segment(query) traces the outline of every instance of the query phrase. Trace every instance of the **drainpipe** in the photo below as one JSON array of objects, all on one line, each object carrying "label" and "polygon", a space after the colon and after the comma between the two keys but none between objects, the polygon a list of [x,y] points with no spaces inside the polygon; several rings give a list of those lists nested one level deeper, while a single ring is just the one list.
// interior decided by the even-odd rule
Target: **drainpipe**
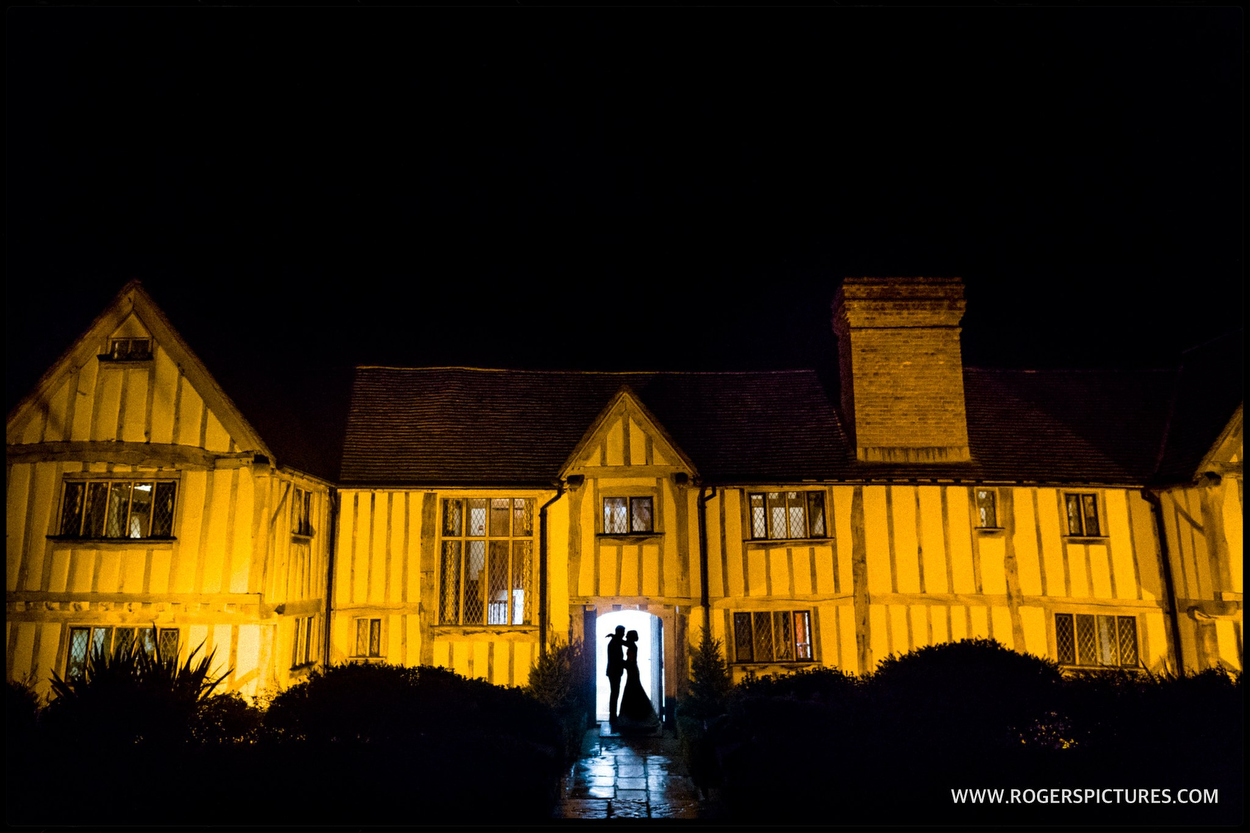
[{"label": "drainpipe", "polygon": [[556,494],[540,508],[539,517],[539,535],[540,539],[538,613],[540,648],[540,655],[545,655],[547,644],[548,617],[547,612],[547,589],[548,585],[547,562],[547,532],[546,527],[547,509],[564,495],[564,482],[556,482]]},{"label": "drainpipe", "polygon": [[1149,489],[1143,489],[1142,494],[1146,501],[1151,505],[1159,542],[1163,581],[1167,589],[1170,612],[1169,621],[1175,650],[1178,675],[1184,675],[1184,670],[1177,598],[1168,549],[1166,529],[1164,523],[1161,495]]},{"label": "drainpipe", "polygon": [[332,622],[331,618],[334,568],[334,560],[338,496],[337,489],[330,487],[328,494],[327,523],[327,576],[324,623],[323,628],[323,669],[329,668],[332,639]]},{"label": "drainpipe", "polygon": [[709,563],[707,534],[706,503],[717,494],[715,487],[701,486],[698,501],[699,510],[698,515],[699,548],[700,560],[700,583],[701,599],[700,603],[704,614],[704,626],[710,635]]}]

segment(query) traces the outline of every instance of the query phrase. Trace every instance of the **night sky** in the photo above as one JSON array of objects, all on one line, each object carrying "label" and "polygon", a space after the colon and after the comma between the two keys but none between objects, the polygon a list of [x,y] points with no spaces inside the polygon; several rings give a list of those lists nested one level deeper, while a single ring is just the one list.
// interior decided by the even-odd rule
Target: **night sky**
[{"label": "night sky", "polygon": [[537,9],[518,6],[486,9],[8,8],[7,21],[6,397],[10,408],[130,278],[139,278],[212,371],[244,365],[257,373],[312,378],[320,368],[367,364],[658,370],[815,367],[833,350],[829,303],[843,275],[957,275],[968,285],[963,347],[967,365],[1017,367],[1141,366],[1169,363],[1183,349],[1243,324],[1243,12],[1233,8],[1109,8]]}]

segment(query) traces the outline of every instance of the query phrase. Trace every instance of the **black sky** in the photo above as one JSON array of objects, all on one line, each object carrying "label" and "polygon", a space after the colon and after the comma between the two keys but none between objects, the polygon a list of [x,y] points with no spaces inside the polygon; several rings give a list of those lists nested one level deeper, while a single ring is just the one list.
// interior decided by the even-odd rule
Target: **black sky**
[{"label": "black sky", "polygon": [[10,407],[127,281],[139,277],[208,364],[249,363],[264,371],[352,363],[625,369],[809,368],[832,349],[828,302],[843,275],[960,275],[968,285],[963,347],[968,365],[1034,367],[1156,364],[1243,322],[1243,13],[1237,8],[987,8],[659,9],[14,8],[7,11],[6,393]]}]

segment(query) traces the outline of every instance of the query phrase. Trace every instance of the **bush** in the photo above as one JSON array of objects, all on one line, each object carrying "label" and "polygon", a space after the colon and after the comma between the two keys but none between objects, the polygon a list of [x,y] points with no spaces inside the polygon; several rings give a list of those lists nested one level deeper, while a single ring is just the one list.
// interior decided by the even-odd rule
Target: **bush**
[{"label": "bush", "polygon": [[98,648],[91,651],[81,678],[66,680],[54,671],[51,680],[53,698],[45,711],[45,721],[53,743],[84,744],[108,750],[135,744],[166,746],[191,740],[196,714],[202,702],[208,698],[229,672],[214,678],[211,671],[216,652],[196,659],[203,645],[191,651],[185,662],[179,664],[176,651],[169,655],[163,655],[158,645],[150,652],[137,642],[112,652]]},{"label": "bush", "polygon": [[246,699],[237,692],[212,695],[201,702],[192,725],[192,735],[195,741],[203,744],[254,743],[259,739],[265,713],[259,708],[248,703]]},{"label": "bush", "polygon": [[580,752],[580,743],[593,708],[581,675],[586,658],[581,640],[564,643],[556,637],[546,651],[540,654],[531,669],[525,691],[537,701],[552,709],[559,719],[563,736],[563,753],[567,759],[574,759]]},{"label": "bush", "polygon": [[786,674],[777,674],[746,678],[734,690],[734,698],[765,697],[787,697],[802,700],[814,700],[828,702],[841,702],[857,696],[861,682],[856,676],[837,668],[818,666]]},{"label": "bush", "polygon": [[263,809],[273,822],[380,823],[418,813],[424,824],[443,819],[477,823],[494,818],[537,819],[552,811],[563,762],[561,729],[555,712],[522,689],[499,687],[481,680],[468,680],[442,668],[365,664],[335,666],[314,671],[307,680],[275,696],[264,718],[268,743],[266,770],[278,773],[275,794],[315,794],[326,798],[312,815],[296,818],[281,799]]},{"label": "bush", "polygon": [[31,686],[21,682],[9,680],[7,685],[6,698],[6,745],[12,754],[29,747],[35,738],[40,708],[39,698]]},{"label": "bush", "polygon": [[1050,722],[1063,677],[1053,661],[1015,652],[989,639],[967,639],[962,641],[928,646],[909,653],[884,659],[867,682],[868,692],[881,712],[885,746],[892,750],[921,751],[974,763],[985,759],[986,754],[1018,747],[1022,737],[1032,736],[1036,725]]},{"label": "bush", "polygon": [[686,698],[680,707],[679,714],[700,722],[714,718],[725,713],[730,695],[733,690],[732,676],[723,652],[723,645],[721,641],[712,637],[705,627],[701,632],[699,641],[693,650]]},{"label": "bush", "polygon": [[693,648],[686,696],[677,709],[677,722],[682,757],[694,783],[702,793],[722,784],[723,778],[717,755],[715,730],[723,720],[733,688],[731,672],[722,652],[723,643],[711,636],[705,627],[701,632],[699,641]]}]

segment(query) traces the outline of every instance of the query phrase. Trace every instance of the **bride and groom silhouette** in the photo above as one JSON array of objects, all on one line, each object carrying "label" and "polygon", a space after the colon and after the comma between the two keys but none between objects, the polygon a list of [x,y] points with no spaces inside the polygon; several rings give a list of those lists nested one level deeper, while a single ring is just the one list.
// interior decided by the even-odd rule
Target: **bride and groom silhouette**
[{"label": "bride and groom silhouette", "polygon": [[[609,638],[608,649],[607,674],[610,683],[609,704],[610,726],[622,733],[651,733],[656,729],[658,722],[653,706],[640,681],[637,658],[639,637],[637,631],[631,630],[627,633],[624,626],[617,626]],[[626,679],[624,693],[620,694],[620,681],[623,674]],[[620,699],[618,708],[618,694]]]}]

